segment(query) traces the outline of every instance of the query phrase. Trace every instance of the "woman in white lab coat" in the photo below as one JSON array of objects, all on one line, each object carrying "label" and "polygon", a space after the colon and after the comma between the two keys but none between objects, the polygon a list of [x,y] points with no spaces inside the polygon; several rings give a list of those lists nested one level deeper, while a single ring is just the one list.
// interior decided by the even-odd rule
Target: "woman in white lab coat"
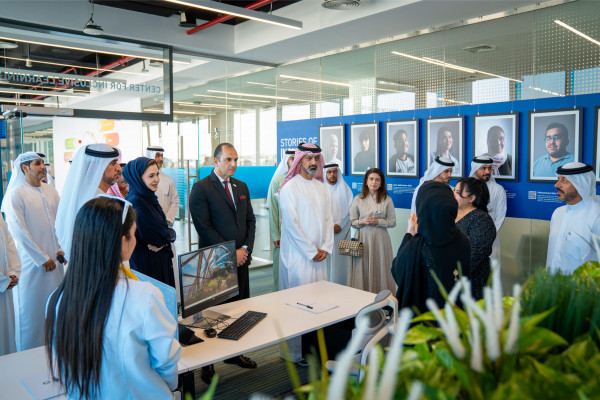
[{"label": "woman in white lab coat", "polygon": [[48,300],[45,333],[48,360],[52,370],[65,388],[69,398],[98,399],[128,398],[133,399],[169,399],[177,385],[177,364],[182,349],[175,338],[176,322],[167,309],[161,292],[149,283],[140,281],[121,263],[128,260],[135,246],[135,212],[125,200],[100,196],[83,204],[76,217],[70,263],[64,280]]}]

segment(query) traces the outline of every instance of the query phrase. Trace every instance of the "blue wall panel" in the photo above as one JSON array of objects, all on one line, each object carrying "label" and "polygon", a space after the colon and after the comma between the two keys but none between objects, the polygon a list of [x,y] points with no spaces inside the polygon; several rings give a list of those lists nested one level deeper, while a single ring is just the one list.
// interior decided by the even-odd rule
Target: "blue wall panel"
[{"label": "blue wall panel", "polygon": [[[517,182],[498,181],[506,189],[508,199],[507,216],[511,217],[549,220],[554,210],[563,203],[559,201],[552,183],[535,183],[527,181],[529,145],[528,129],[529,123],[529,111],[579,107],[583,108],[582,128],[583,133],[581,161],[594,166],[595,106],[600,104],[600,94],[584,95],[473,105],[370,114],[316,119],[278,122],[278,153],[280,159],[282,150],[294,146],[290,145],[299,140],[318,143],[319,126],[345,123],[345,171],[349,170],[350,151],[349,146],[349,124],[363,122],[379,121],[379,167],[384,171],[385,163],[385,122],[389,120],[419,119],[420,144],[419,157],[419,176],[422,176],[426,168],[426,149],[425,144],[426,118],[435,117],[465,115],[464,153],[466,174],[468,174],[473,154],[473,115],[513,112],[519,112],[517,156]],[[385,177],[389,192],[397,208],[409,208],[414,188],[418,185],[419,179],[409,178]],[[359,191],[362,177],[344,176],[356,195]],[[455,185],[457,180],[453,180],[450,184]]]},{"label": "blue wall panel", "polygon": [[[238,166],[236,172],[233,177],[244,182],[248,187],[250,194],[250,198],[253,199],[266,198],[267,196],[268,188],[272,177],[276,170],[276,166]],[[213,169],[211,165],[210,167],[201,167],[199,171],[199,180],[209,175]]]}]

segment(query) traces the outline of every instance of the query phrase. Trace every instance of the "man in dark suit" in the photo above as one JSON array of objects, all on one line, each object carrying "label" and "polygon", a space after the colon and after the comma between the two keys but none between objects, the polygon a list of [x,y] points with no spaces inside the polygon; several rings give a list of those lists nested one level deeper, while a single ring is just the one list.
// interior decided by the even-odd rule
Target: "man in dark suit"
[{"label": "man in dark suit", "polygon": [[[217,244],[232,240],[236,240],[236,254],[238,270],[238,276],[239,296],[235,299],[242,299],[250,297],[248,267],[250,263],[255,234],[255,227],[256,219],[253,213],[249,192],[246,184],[232,177],[237,168],[238,154],[232,144],[222,143],[215,148],[213,161],[214,169],[210,175],[195,183],[192,188],[189,199],[190,211],[194,225],[198,233],[200,248]],[[248,358],[241,356],[225,360],[226,363],[234,363],[244,368],[256,368],[256,363]],[[214,365],[202,368],[201,379],[209,385],[214,373]]]}]

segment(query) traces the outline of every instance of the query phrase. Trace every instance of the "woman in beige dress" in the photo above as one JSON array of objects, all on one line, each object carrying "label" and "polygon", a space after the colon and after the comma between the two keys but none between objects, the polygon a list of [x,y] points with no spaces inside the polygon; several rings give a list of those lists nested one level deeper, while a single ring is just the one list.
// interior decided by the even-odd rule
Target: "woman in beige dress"
[{"label": "woman in beige dress", "polygon": [[363,257],[353,257],[351,268],[348,275],[348,286],[374,293],[387,289],[394,292],[396,286],[390,271],[393,255],[391,240],[386,229],[395,227],[396,223],[395,209],[391,198],[387,194],[384,175],[378,168],[372,168],[367,171],[364,177],[362,192],[354,198],[350,211],[350,220],[352,227],[358,229],[357,237],[363,244]]}]

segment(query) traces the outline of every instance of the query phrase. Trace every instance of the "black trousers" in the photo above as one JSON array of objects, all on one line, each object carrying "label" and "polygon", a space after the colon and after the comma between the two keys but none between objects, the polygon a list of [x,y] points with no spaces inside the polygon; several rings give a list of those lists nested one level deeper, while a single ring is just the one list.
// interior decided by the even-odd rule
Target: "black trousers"
[{"label": "black trousers", "polygon": [[248,298],[250,297],[249,276],[249,268],[250,260],[245,263],[237,269],[238,277],[238,282],[239,294],[236,296],[224,302],[227,303]]},{"label": "black trousers", "polygon": [[249,276],[249,267],[250,261],[248,261],[243,265],[238,268],[238,277],[239,295],[239,299],[245,299],[250,297]]}]

